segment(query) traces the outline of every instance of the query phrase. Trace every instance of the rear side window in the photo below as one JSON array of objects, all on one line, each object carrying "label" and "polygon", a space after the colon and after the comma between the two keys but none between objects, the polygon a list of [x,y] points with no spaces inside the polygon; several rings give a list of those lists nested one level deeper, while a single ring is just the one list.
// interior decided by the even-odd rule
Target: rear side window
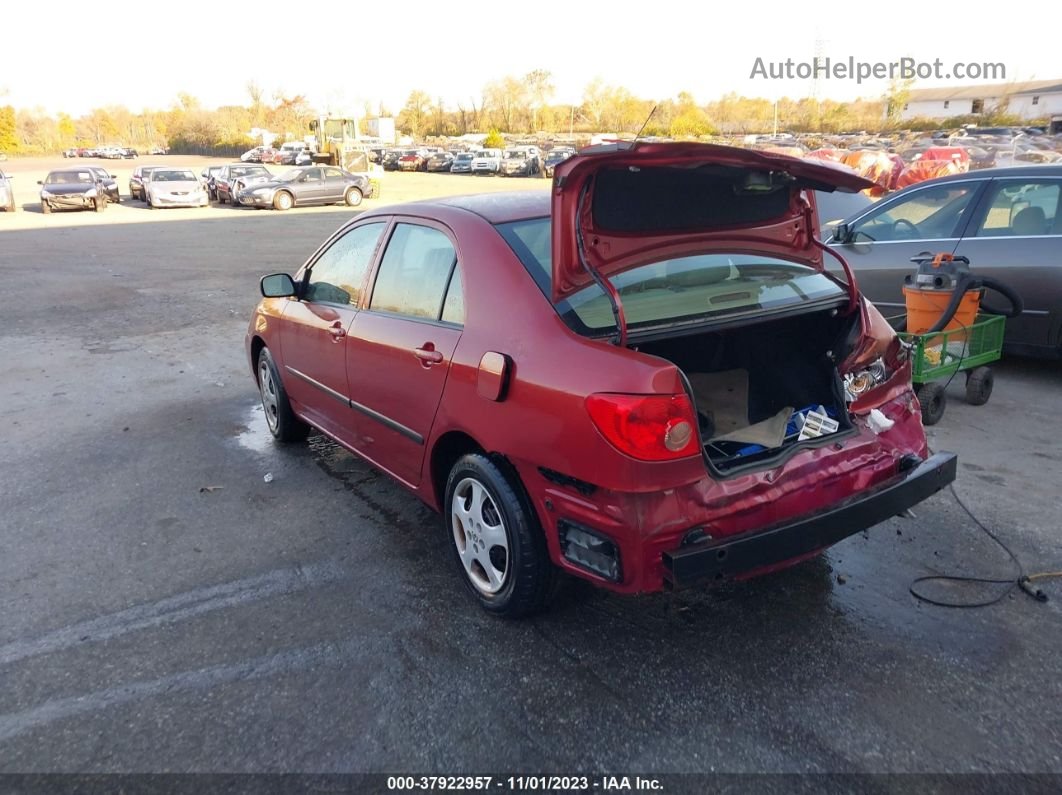
[{"label": "rear side window", "polygon": [[430,227],[401,223],[396,226],[383,257],[373,291],[370,308],[411,317],[432,320],[440,320],[447,287],[456,263],[456,252],[449,238],[439,230]]},{"label": "rear side window", "polygon": [[976,232],[978,237],[1024,237],[1062,234],[1058,213],[1062,183],[1050,181],[1036,183],[1018,182],[999,182],[992,185],[987,211]]},{"label": "rear side window", "polygon": [[310,272],[304,299],[308,301],[341,304],[357,307],[361,304],[361,290],[379,240],[385,226],[383,221],[356,227],[334,241],[317,259]]}]

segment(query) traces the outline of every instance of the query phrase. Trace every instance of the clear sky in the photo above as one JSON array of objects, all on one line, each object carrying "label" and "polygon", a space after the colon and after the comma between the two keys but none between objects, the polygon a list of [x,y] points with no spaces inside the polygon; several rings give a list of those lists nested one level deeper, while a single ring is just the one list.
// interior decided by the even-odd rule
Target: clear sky
[{"label": "clear sky", "polygon": [[[414,1],[390,3],[192,0],[153,3],[116,0],[47,3],[18,1],[4,6],[0,66],[0,103],[79,115],[94,107],[121,103],[132,110],[169,108],[181,90],[197,97],[205,107],[248,102],[247,83],[255,80],[268,98],[275,93],[304,94],[319,110],[351,110],[382,101],[397,112],[412,89],[422,90],[452,106],[481,96],[483,84],[509,74],[519,76],[538,68],[552,72],[558,103],[577,103],[593,77],[627,88],[639,97],[662,99],[687,90],[702,104],[729,92],[770,98],[810,96],[815,88],[809,79],[749,79],[757,58],[765,62],[811,62],[817,53],[837,61],[943,60],[946,73],[955,61],[1004,63],[1007,81],[1062,78],[1056,25],[1028,6],[958,4],[947,8],[906,0],[877,4],[836,3],[828,7],[759,0],[718,8],[709,3],[682,0],[531,3],[525,2],[449,3]],[[887,80],[820,79],[817,90],[819,98],[879,98]],[[917,82],[916,87],[997,81],[928,79]]]}]

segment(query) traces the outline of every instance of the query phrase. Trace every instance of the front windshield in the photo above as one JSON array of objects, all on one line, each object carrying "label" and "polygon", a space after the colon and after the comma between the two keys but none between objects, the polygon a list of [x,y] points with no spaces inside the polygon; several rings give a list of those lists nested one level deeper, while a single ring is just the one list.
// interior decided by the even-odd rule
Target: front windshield
[{"label": "front windshield", "polygon": [[[734,253],[696,255],[664,260],[640,266],[609,278],[621,296],[628,326],[633,329],[680,321],[696,321],[782,308],[820,300],[841,299],[847,294],[842,287],[823,273],[809,266],[771,257]],[[547,217],[497,225],[498,230],[517,255],[545,295],[550,297],[552,280],[551,223]],[[576,292],[556,306],[564,321],[581,333],[595,334],[616,328],[610,301],[598,285],[592,284]]]},{"label": "front windshield", "polygon": [[518,150],[514,151],[507,151],[504,156],[508,159],[526,159],[527,153],[523,151]]},{"label": "front windshield", "polygon": [[473,155],[470,153],[461,153],[456,155],[455,159],[459,161],[470,161],[473,159]]},{"label": "front windshield", "polygon": [[63,172],[54,172],[49,174],[45,181],[45,184],[81,184],[85,183],[92,184],[94,181],[93,175],[87,171],[65,171]]},{"label": "front windshield", "polygon": [[193,172],[189,170],[154,170],[151,175],[151,180],[160,182],[171,181],[197,181]]}]

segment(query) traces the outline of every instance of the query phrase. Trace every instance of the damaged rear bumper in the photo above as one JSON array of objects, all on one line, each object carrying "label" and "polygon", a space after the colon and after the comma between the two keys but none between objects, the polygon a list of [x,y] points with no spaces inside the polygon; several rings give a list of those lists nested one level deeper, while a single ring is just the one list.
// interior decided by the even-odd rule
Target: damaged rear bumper
[{"label": "damaged rear bumper", "polygon": [[663,553],[665,580],[672,588],[682,588],[702,582],[733,577],[802,557],[825,548],[907,510],[953,482],[956,476],[957,456],[952,453],[938,453],[871,490],[791,523],[733,538],[705,542]]}]

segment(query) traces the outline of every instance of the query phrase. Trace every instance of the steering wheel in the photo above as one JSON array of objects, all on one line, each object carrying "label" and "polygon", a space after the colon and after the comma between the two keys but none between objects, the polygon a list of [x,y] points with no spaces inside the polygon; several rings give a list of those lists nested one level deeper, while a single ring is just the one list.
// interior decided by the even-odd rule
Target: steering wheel
[{"label": "steering wheel", "polygon": [[921,237],[921,233],[917,226],[912,222],[906,219],[900,218],[893,223],[893,230],[894,234],[899,232],[900,225],[903,225],[909,228],[914,233],[913,238]]}]

